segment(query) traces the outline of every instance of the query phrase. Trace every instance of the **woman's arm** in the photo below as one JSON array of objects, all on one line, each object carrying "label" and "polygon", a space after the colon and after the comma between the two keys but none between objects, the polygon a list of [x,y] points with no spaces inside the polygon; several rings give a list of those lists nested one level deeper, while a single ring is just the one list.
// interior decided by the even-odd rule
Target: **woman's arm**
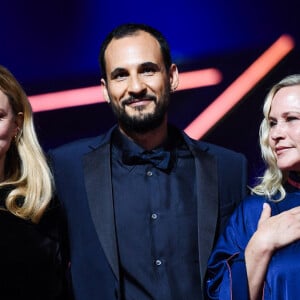
[{"label": "woman's arm", "polygon": [[[245,259],[248,281],[249,290],[249,294],[250,300],[262,299],[263,284],[267,270],[269,262],[274,251],[268,247],[264,234],[258,230],[254,234],[250,240],[245,250]],[[270,217],[271,213],[271,209],[268,204],[264,203],[263,209],[258,225],[259,229],[260,224]]]},{"label": "woman's arm", "polygon": [[245,199],[237,208],[230,218],[223,233],[219,238],[210,256],[206,277],[207,297],[209,299],[215,300],[219,299],[226,300],[241,300],[239,299],[248,300],[248,282],[244,256],[245,249],[251,237],[256,230],[258,221],[260,217],[262,204],[263,203],[262,198],[250,196],[249,199]]},{"label": "woman's arm", "polygon": [[276,250],[289,244],[299,239],[300,239],[300,207],[296,207],[294,208],[271,217],[271,207],[266,203],[264,203],[263,209],[259,220],[257,230],[250,239],[245,251],[245,259],[248,281],[250,300],[262,299],[263,286],[269,263],[273,254]]}]

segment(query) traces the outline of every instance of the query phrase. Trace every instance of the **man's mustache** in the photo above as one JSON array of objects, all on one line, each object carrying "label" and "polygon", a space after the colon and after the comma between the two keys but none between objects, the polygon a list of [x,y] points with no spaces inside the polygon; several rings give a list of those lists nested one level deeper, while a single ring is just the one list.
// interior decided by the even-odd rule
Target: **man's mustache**
[{"label": "man's mustache", "polygon": [[151,100],[156,102],[156,98],[155,96],[146,94],[146,95],[139,96],[137,95],[133,96],[129,96],[129,97],[121,101],[122,105],[122,106],[129,105],[136,102],[143,101],[147,101]]}]

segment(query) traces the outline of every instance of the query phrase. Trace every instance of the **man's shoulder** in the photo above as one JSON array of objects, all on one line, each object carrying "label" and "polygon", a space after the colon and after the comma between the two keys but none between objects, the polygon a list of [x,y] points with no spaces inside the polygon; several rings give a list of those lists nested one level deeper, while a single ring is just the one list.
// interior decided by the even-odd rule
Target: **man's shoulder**
[{"label": "man's shoulder", "polygon": [[206,142],[200,142],[202,143],[208,148],[211,153],[220,154],[218,155],[235,156],[239,156],[244,154],[241,153],[236,151],[219,145]]},{"label": "man's shoulder", "polygon": [[75,140],[72,141],[53,148],[49,150],[49,153],[53,154],[62,153],[68,153],[71,151],[75,153],[79,152],[84,152],[88,150],[92,151],[90,150],[96,149],[101,146],[105,144],[110,143],[112,133],[114,130],[116,126],[114,126],[105,132],[96,136],[86,137]]},{"label": "man's shoulder", "polygon": [[82,138],[63,144],[53,148],[49,149],[48,154],[53,157],[56,157],[61,156],[65,157],[67,156],[71,158],[76,156],[77,155],[82,155],[85,153],[92,151],[92,150],[100,147],[109,141],[106,134],[102,134],[102,135],[90,137]]},{"label": "man's shoulder", "polygon": [[218,162],[222,162],[226,161],[230,163],[232,160],[237,161],[238,161],[243,164],[245,164],[247,160],[244,154],[241,153],[231,149],[215,144],[201,140],[197,140],[187,135],[184,131],[180,130],[173,126],[172,128],[174,128],[180,132],[185,142],[188,146],[196,155],[197,157],[197,152],[200,153],[206,153],[216,158]]},{"label": "man's shoulder", "polygon": [[196,140],[189,138],[188,139],[193,146],[197,149],[199,149],[208,153],[215,156],[220,157],[218,156],[225,157],[244,157],[244,154],[241,153],[231,149],[215,144],[200,140]]},{"label": "man's shoulder", "polygon": [[96,137],[87,137],[85,138],[77,139],[64,144],[62,144],[54,148],[52,148],[48,151],[51,153],[65,153],[70,151],[74,151],[74,150],[88,147],[88,145],[93,144],[93,141],[95,141]]},{"label": "man's shoulder", "polygon": [[71,140],[73,141],[61,145],[53,149],[58,150],[63,149],[76,148],[82,146],[84,146],[92,144],[98,140],[101,139],[102,136],[101,135],[99,136],[94,136],[86,137],[74,140]]}]

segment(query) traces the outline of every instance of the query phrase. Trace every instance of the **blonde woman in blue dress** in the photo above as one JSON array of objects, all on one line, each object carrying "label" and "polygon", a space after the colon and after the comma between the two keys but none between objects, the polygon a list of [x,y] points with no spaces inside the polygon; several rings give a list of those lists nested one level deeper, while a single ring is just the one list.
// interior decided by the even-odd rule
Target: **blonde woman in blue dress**
[{"label": "blonde woman in blue dress", "polygon": [[208,264],[207,281],[208,299],[249,299],[253,300],[262,299],[277,299],[294,300],[299,298],[300,292],[299,276],[300,272],[300,137],[300,75],[292,75],[285,78],[273,87],[267,95],[264,105],[264,117],[260,129],[260,141],[262,156],[267,165],[263,176],[257,186],[252,189],[252,194],[241,203],[231,218],[223,234],[219,239],[212,253]]}]

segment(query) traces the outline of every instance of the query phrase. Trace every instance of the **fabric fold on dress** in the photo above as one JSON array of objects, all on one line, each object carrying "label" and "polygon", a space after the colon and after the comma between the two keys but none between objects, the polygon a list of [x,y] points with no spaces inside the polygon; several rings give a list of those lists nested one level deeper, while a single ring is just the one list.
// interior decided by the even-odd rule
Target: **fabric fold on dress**
[{"label": "fabric fold on dress", "polygon": [[[256,230],[257,226],[262,210],[264,201],[271,205],[272,215],[276,215],[287,210],[300,205],[300,190],[287,183],[285,187],[287,194],[286,198],[279,202],[271,201],[264,197],[255,195],[249,196],[243,201],[232,215],[224,232],[220,237],[209,259],[206,279],[207,295],[209,299],[234,300],[245,300],[249,299],[247,277],[244,255],[245,249],[250,239]],[[263,290],[263,300],[273,300],[277,299],[294,300],[299,298],[300,290],[299,278],[300,266],[300,240],[276,251],[273,255],[268,267]]]}]

